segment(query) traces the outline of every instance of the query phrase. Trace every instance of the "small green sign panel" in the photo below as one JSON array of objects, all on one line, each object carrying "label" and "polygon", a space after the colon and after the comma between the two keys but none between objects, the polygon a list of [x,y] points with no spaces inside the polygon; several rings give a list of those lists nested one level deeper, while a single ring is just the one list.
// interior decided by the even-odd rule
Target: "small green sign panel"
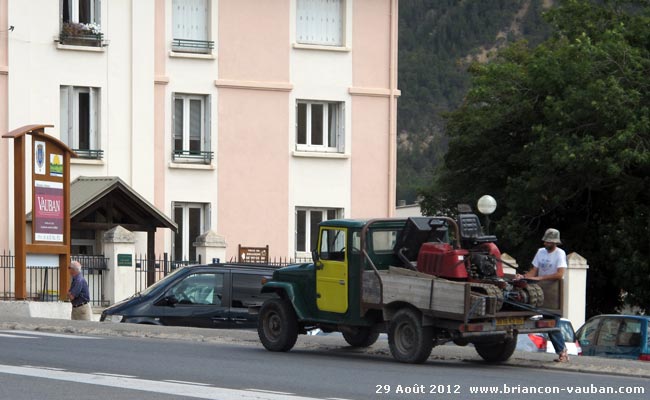
[{"label": "small green sign panel", "polygon": [[119,266],[130,267],[133,265],[132,254],[118,254],[117,257],[117,265]]}]

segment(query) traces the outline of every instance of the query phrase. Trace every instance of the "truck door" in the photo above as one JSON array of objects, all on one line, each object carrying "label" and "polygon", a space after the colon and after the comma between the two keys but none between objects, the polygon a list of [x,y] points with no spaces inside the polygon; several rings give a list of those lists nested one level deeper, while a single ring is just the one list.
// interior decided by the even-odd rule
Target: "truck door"
[{"label": "truck door", "polygon": [[346,245],[347,229],[343,228],[336,228],[322,227],[319,242],[319,262],[316,272],[316,288],[317,306],[319,310],[340,313],[345,313],[348,308],[348,270]]}]

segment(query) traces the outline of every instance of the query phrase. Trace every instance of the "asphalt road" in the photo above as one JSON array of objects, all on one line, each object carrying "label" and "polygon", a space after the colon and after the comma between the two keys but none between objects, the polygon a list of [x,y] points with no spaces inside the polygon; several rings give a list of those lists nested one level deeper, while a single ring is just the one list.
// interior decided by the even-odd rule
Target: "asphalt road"
[{"label": "asphalt road", "polygon": [[[298,348],[288,353],[270,353],[260,346],[222,343],[189,342],[148,338],[98,337],[30,331],[0,330],[0,399],[166,399],[297,399],[301,397],[323,399],[536,399],[647,399],[650,388],[648,379],[516,367],[511,365],[495,366],[476,361],[458,360],[431,360],[423,365],[407,365],[394,362],[389,356],[356,351],[348,347],[331,345],[314,348]],[[644,389],[644,394],[608,394],[578,393],[582,391],[625,390]],[[471,390],[482,390],[501,390],[500,394],[473,394]],[[558,390],[558,394],[527,394],[530,390],[543,391]]]}]

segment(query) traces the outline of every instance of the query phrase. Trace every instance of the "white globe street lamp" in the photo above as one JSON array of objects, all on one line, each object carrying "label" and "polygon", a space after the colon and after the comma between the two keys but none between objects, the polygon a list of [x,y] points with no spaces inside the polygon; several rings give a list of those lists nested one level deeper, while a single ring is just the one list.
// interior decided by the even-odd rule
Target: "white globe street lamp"
[{"label": "white globe street lamp", "polygon": [[486,234],[490,235],[489,234],[489,230],[490,220],[489,215],[493,213],[496,210],[497,204],[496,200],[492,196],[488,195],[484,195],[477,201],[477,207],[480,213],[486,216]]}]

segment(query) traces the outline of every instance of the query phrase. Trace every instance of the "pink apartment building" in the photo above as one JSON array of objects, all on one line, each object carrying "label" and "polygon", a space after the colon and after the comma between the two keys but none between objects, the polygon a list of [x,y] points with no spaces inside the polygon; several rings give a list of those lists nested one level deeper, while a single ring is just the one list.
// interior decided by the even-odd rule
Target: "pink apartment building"
[{"label": "pink apartment building", "polygon": [[[0,0],[0,132],[5,133],[20,126],[38,123],[55,125],[45,132],[59,138],[80,154],[72,163],[72,181],[79,177],[117,177],[142,199],[178,226],[178,232],[159,228],[155,235],[156,253],[168,252],[173,259],[194,259],[193,241],[199,234],[211,230],[226,238],[228,258],[236,254],[237,246],[269,246],[271,256],[292,257],[307,256],[315,241],[314,228],[322,219],[381,217],[390,216],[395,208],[397,65],[398,0]],[[5,139],[0,141],[0,249],[13,250],[13,143]],[[94,211],[94,223],[76,225],[73,217],[73,253],[102,254],[103,214],[119,213],[124,204],[107,204],[116,211]],[[138,248],[147,251],[146,233],[138,233]]]}]

